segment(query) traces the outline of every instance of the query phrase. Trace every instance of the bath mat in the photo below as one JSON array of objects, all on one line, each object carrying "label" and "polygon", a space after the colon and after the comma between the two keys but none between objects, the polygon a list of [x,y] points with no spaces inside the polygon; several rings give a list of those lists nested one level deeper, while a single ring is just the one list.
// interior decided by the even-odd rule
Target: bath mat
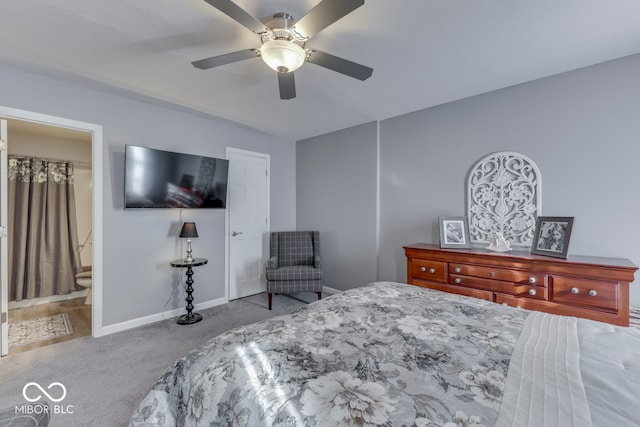
[{"label": "bath mat", "polygon": [[9,347],[28,344],[73,334],[73,329],[67,313],[60,313],[46,316],[34,319],[16,322],[9,324]]}]

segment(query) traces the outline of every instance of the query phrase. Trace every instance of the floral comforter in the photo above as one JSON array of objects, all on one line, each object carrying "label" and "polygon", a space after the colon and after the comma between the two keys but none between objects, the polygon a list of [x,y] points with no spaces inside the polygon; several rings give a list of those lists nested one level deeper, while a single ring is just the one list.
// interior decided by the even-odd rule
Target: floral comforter
[{"label": "floral comforter", "polygon": [[213,339],[180,359],[160,378],[137,408],[130,421],[130,426],[399,426],[493,426],[498,415],[511,354],[528,312],[484,301],[397,283],[380,282],[329,297],[286,315],[232,330]]}]

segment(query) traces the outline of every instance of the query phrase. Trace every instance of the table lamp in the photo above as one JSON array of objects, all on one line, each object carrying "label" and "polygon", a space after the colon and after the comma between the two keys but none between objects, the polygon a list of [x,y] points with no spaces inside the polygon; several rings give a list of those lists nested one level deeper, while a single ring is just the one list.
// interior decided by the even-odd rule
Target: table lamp
[{"label": "table lamp", "polygon": [[191,246],[191,238],[197,238],[198,236],[196,226],[194,222],[184,222],[179,237],[182,238],[187,238],[187,257],[183,260],[186,262],[193,262],[193,259],[191,255],[192,251]]}]

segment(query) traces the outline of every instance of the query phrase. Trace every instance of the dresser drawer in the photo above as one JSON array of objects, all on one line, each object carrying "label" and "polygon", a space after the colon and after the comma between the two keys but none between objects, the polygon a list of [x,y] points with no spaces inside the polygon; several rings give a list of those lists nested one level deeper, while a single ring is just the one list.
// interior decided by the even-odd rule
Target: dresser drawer
[{"label": "dresser drawer", "polygon": [[548,288],[542,286],[538,286],[527,284],[515,284],[512,282],[508,282],[497,280],[466,276],[462,276],[454,274],[449,274],[450,283],[457,286],[461,286],[491,291],[504,294],[508,294],[518,298],[523,298],[540,300],[544,301],[548,300]]},{"label": "dresser drawer", "polygon": [[558,276],[554,276],[550,278],[552,285],[552,293],[551,300],[555,302],[566,304],[588,306],[611,310],[618,310],[619,286],[618,282],[594,280],[578,278]]},{"label": "dresser drawer", "polygon": [[513,295],[515,286],[512,282],[508,282],[490,279],[479,278],[477,277],[464,276],[453,274],[449,274],[449,283],[453,285],[467,287],[495,292],[499,292]]},{"label": "dresser drawer", "polygon": [[515,298],[532,299],[543,301],[547,301],[549,297],[548,287],[539,286],[524,284],[517,284],[513,287],[513,291],[511,292]]},{"label": "dresser drawer", "polygon": [[540,301],[533,301],[529,299],[514,297],[516,296],[496,293],[495,298],[496,303],[508,305],[512,307],[518,307],[533,310],[539,309],[539,307],[535,307],[536,303],[540,304]]},{"label": "dresser drawer", "polygon": [[494,301],[494,293],[489,291],[462,287],[446,284],[440,284],[424,282],[417,280],[413,283],[415,285],[432,289],[444,292],[473,297],[490,301]]},{"label": "dresser drawer", "polygon": [[447,263],[414,258],[411,261],[411,277],[421,279],[438,282],[446,283],[445,275],[446,271]]},{"label": "dresser drawer", "polygon": [[525,271],[512,270],[465,264],[451,263],[449,265],[449,273],[454,274],[506,281],[517,283],[526,283],[538,286],[545,286],[545,274],[535,274]]}]

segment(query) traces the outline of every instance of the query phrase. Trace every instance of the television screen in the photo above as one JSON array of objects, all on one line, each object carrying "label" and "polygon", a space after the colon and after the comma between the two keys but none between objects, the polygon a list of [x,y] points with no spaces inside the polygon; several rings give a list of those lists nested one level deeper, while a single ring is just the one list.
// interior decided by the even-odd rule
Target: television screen
[{"label": "television screen", "polygon": [[224,209],[226,205],[227,182],[228,176],[228,160],[166,151],[136,146],[129,145],[125,146],[125,208],[217,208]]}]

